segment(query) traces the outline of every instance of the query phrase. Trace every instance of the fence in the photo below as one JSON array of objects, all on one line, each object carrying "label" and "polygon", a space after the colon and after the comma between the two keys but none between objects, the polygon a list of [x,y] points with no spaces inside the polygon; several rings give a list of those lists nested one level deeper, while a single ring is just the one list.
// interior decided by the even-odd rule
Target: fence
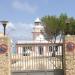
[{"label": "fence", "polygon": [[59,69],[63,69],[63,44],[59,44],[55,45],[55,44],[51,46],[49,50],[51,50],[45,55],[37,55],[33,53],[31,55],[27,54],[29,55],[14,54],[11,54],[11,62],[12,60],[11,64],[13,64],[11,66],[12,72],[23,71],[47,71]]}]

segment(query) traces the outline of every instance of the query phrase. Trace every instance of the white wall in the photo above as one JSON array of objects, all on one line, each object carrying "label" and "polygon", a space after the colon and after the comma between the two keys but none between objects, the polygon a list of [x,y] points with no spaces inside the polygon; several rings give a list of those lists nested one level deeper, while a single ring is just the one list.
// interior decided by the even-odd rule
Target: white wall
[{"label": "white wall", "polygon": [[18,47],[18,54],[23,54],[23,50],[22,47]]}]

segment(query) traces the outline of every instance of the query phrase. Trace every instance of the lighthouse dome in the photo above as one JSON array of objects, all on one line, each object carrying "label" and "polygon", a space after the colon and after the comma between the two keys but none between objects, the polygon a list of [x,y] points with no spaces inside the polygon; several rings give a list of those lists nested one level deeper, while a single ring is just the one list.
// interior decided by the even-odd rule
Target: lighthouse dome
[{"label": "lighthouse dome", "polygon": [[40,22],[42,21],[38,18],[36,18],[35,22]]}]

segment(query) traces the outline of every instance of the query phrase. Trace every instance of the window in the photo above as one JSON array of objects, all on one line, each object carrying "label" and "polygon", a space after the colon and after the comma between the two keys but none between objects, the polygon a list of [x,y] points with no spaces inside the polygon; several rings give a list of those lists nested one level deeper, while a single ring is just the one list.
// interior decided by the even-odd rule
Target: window
[{"label": "window", "polygon": [[49,46],[49,52],[52,52],[54,49],[54,51],[58,51],[58,46]]},{"label": "window", "polygon": [[26,47],[23,47],[23,56],[27,56],[26,53]]},{"label": "window", "polygon": [[55,51],[58,51],[58,46],[55,46]]},{"label": "window", "polygon": [[52,46],[49,46],[49,52],[52,52]]},{"label": "window", "polygon": [[24,46],[23,48],[23,52],[26,52],[26,48]]},{"label": "window", "polygon": [[39,46],[38,49],[40,55],[44,54],[43,53],[43,47],[41,46]]}]

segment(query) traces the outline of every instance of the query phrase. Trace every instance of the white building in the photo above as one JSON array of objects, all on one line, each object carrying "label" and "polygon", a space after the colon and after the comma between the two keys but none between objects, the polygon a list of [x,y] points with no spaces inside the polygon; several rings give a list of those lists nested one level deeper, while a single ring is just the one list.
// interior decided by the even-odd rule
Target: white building
[{"label": "white building", "polygon": [[[58,54],[59,55],[63,54],[62,53],[61,45],[59,45],[59,44],[59,40],[56,41],[56,43],[58,43],[57,45],[54,45],[49,41],[45,39],[44,30],[44,28],[42,24],[40,19],[38,18],[37,18],[34,23],[33,32],[32,31],[33,40],[31,41],[20,40],[16,43],[17,53],[18,54],[25,56],[28,56],[26,55],[31,56],[44,56],[42,55],[47,56],[48,55],[52,56],[53,54],[56,55]],[[26,33],[26,35],[27,35],[27,34]]]}]

